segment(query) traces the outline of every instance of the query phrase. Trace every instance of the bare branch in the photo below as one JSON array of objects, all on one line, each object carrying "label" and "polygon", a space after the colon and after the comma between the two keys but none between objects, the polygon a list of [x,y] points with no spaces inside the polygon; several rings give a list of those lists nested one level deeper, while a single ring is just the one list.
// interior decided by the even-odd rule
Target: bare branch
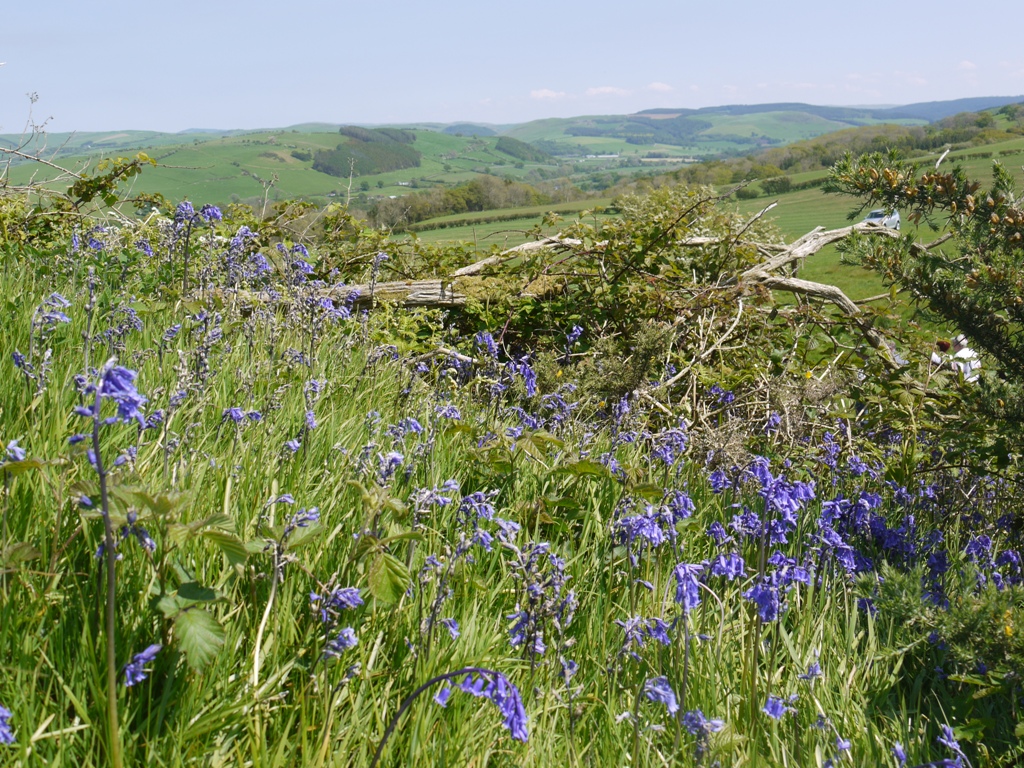
[{"label": "bare branch", "polygon": [[759,273],[770,273],[797,260],[806,259],[828,245],[847,238],[854,232],[899,238],[899,233],[889,228],[871,224],[858,223],[849,227],[831,230],[825,230],[819,227],[790,244],[782,253],[745,271],[740,277],[741,281],[755,276]]},{"label": "bare branch", "polygon": [[57,170],[62,173],[80,180],[82,175],[32,154],[25,153],[19,150],[0,147],[0,153],[12,156],[16,156],[42,164]]}]

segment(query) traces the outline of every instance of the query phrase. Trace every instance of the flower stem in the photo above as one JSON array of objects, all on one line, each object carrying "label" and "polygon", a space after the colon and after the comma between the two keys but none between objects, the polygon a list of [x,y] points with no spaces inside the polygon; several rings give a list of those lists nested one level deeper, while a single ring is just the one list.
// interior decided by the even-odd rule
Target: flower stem
[{"label": "flower stem", "polygon": [[122,760],[117,703],[117,682],[115,616],[116,583],[115,578],[115,541],[113,527],[109,513],[109,503],[107,477],[102,460],[99,437],[100,419],[100,405],[103,385],[102,378],[97,386],[93,411],[92,445],[95,458],[95,466],[99,479],[102,515],[104,523],[104,547],[106,558],[107,592],[106,601],[106,646],[107,668],[107,711],[111,764],[116,768],[122,768]]},{"label": "flower stem", "polygon": [[378,763],[388,740],[396,728],[401,717],[419,695],[434,684],[466,674],[477,674],[497,677],[497,673],[489,669],[474,667],[465,667],[458,670],[442,674],[431,678],[420,686],[404,700],[388,725],[379,743],[376,751],[368,767],[374,768]]},{"label": "flower stem", "polygon": [[274,560],[272,572],[272,583],[270,595],[256,635],[253,668],[253,691],[255,696],[258,687],[262,639],[271,611],[276,594],[278,581],[278,556],[276,546],[274,552]]}]

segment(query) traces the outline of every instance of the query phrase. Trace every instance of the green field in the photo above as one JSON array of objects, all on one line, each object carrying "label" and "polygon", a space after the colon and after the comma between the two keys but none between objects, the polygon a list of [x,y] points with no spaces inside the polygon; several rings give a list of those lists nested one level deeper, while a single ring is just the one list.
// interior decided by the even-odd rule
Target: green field
[{"label": "green field", "polygon": [[[483,250],[495,245],[511,247],[532,238],[533,227],[541,226],[545,212],[558,211],[568,220],[573,210],[587,210],[611,204],[612,197],[563,205],[536,206],[442,217],[419,223],[417,237],[426,242],[460,241],[473,243]],[[848,217],[857,208],[853,201],[836,195],[826,195],[818,187],[737,202],[736,208],[750,217],[774,201],[778,203],[766,217],[774,223],[789,243],[819,226],[829,229],[847,226],[852,222]],[[833,245],[810,257],[801,269],[800,276],[806,279],[837,285],[853,299],[862,299],[885,292],[881,280],[873,273],[841,263],[838,252]],[[979,179],[985,186],[992,181],[992,160],[999,159],[1024,187],[1024,138],[990,145],[950,152],[943,163],[962,165],[969,177]],[[902,231],[915,233],[919,240],[928,241],[937,237],[924,224],[919,228],[905,221]],[[795,184],[824,178],[827,172],[815,171],[792,175]],[[937,151],[918,160],[924,166],[934,163],[942,153]],[[474,223],[473,219],[486,219],[499,214],[509,220]],[[540,232],[549,235],[557,233],[560,227],[541,227]],[[466,222],[460,226],[449,226],[453,222]],[[979,156],[990,152],[992,157]]]},{"label": "green field", "polygon": [[[787,241],[792,241],[819,226],[831,229],[847,226],[852,223],[848,216],[858,208],[854,201],[840,196],[824,194],[820,189],[812,188],[769,197],[763,197],[738,203],[738,209],[752,216],[772,202],[779,203],[767,216],[777,225]],[[800,273],[805,279],[837,285],[855,300],[879,294],[885,291],[881,281],[874,273],[840,263],[839,253],[834,246],[829,246],[807,260]],[[970,178],[979,180],[985,187],[992,182],[992,159],[998,159],[1015,177],[1019,185],[1024,186],[1024,170],[1021,165],[1024,155],[1012,154],[1000,156],[1000,152],[1024,152],[1024,139],[950,152],[942,164],[960,164]],[[919,228],[904,220],[902,231],[914,234],[919,241],[928,242],[938,237],[924,222]],[[825,171],[793,175],[794,182],[805,181],[826,176]],[[936,152],[919,160],[923,166],[937,161],[942,152]],[[965,157],[992,152],[992,158]],[[861,217],[857,215],[852,222],[859,221]]]}]

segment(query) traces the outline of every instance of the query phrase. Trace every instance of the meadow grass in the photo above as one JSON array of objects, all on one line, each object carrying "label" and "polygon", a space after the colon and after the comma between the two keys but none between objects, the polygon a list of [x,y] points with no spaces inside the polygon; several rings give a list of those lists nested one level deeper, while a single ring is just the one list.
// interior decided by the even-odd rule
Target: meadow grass
[{"label": "meadow grass", "polygon": [[[178,295],[180,263],[165,243],[151,259],[112,244],[102,251],[3,254],[4,348],[31,356],[0,379],[0,437],[4,446],[4,564],[0,589],[0,704],[10,710],[14,744],[0,746],[3,764],[106,766],[112,752],[107,730],[100,514],[95,473],[83,446],[68,441],[83,430],[81,375],[112,360],[137,371],[146,415],[163,414],[153,425],[115,423],[102,428],[102,457],[111,470],[112,518],[123,532],[116,569],[116,647],[119,682],[131,657],[155,642],[163,646],[140,684],[115,690],[126,765],[367,766],[400,703],[418,686],[463,666],[495,669],[516,685],[529,719],[526,743],[512,739],[498,707],[456,689],[444,708],[433,700],[440,683],[413,703],[385,746],[385,765],[750,765],[897,764],[890,750],[899,741],[917,764],[948,754],[935,740],[939,725],[956,713],[953,696],[924,673],[931,652],[897,645],[898,617],[871,613],[858,599],[869,595],[816,539],[823,502],[878,493],[877,517],[894,531],[909,508],[938,515],[925,492],[901,503],[883,476],[823,463],[818,431],[809,445],[773,432],[694,380],[694,395],[716,410],[713,424],[742,434],[768,458],[761,465],[747,453],[720,465],[687,447],[713,439],[634,403],[592,403],[558,387],[533,393],[526,357],[493,357],[451,328],[438,339],[476,355],[474,366],[447,355],[415,359],[424,348],[405,346],[418,317],[385,306],[349,317],[341,300],[326,308],[297,268],[259,278],[280,300],[267,306],[236,291],[219,248],[195,254],[197,292]],[[780,516],[775,504],[795,505],[782,542],[748,532],[733,515]],[[316,601],[338,587],[358,588],[365,603],[324,620]],[[750,590],[770,585],[784,605],[777,616],[765,614]],[[341,628],[351,629],[357,644],[326,657],[327,644]],[[713,573],[712,562],[736,554],[745,562],[731,577]],[[45,315],[55,292],[68,299],[67,321]],[[837,448],[847,460],[874,444],[871,435]],[[705,381],[730,374],[724,361],[700,366]],[[857,543],[881,561],[889,556],[866,536]],[[765,711],[775,697],[786,710],[777,718]],[[139,526],[153,538],[153,550],[140,546]],[[652,683],[671,687],[672,699],[652,693]]]}]

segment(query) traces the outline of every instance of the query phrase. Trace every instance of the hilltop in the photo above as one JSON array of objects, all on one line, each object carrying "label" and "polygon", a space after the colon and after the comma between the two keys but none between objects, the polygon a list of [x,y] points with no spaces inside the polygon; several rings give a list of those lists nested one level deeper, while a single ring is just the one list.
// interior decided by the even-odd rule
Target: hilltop
[{"label": "hilltop", "polygon": [[[86,170],[102,159],[144,151],[159,164],[134,180],[133,194],[161,194],[172,200],[188,199],[223,204],[230,202],[263,203],[300,198],[321,205],[338,199],[365,211],[418,190],[458,187],[485,176],[534,186],[542,203],[562,203],[611,191],[634,179],[694,168],[706,160],[730,164],[727,181],[811,169],[792,159],[808,141],[829,141],[829,151],[811,147],[814,158],[828,158],[848,143],[848,132],[866,132],[882,141],[903,131],[919,131],[970,109],[991,109],[1023,100],[1024,96],[976,98],[885,107],[840,107],[790,103],[648,110],[630,115],[596,115],[538,120],[520,124],[424,123],[372,127],[309,122],[284,128],[255,130],[194,128],[178,133],[132,130],[66,134],[0,135],[0,148],[16,148],[76,171]],[[15,184],[46,180],[51,169],[14,159],[4,181]],[[687,180],[722,183],[721,178],[689,174]],[[751,176],[754,155],[765,168]]]}]

